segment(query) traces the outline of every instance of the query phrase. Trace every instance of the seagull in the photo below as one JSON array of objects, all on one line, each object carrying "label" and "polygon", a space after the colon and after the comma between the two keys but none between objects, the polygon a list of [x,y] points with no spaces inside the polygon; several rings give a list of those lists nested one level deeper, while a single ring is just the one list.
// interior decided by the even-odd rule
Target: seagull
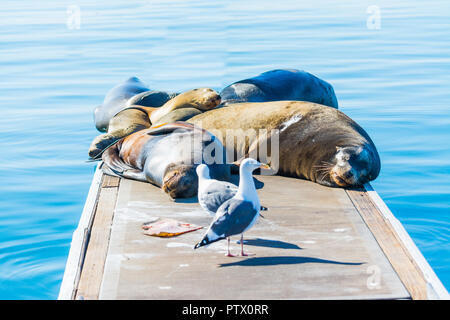
[{"label": "seagull", "polygon": [[[214,216],[221,205],[226,201],[232,198],[236,194],[238,190],[237,186],[229,182],[212,179],[210,175],[208,166],[204,164],[197,165],[196,171],[199,179],[198,188],[198,200],[200,205],[209,215]],[[260,210],[263,211],[269,210],[265,207],[261,206]]]},{"label": "seagull", "polygon": [[195,249],[226,238],[228,242],[227,252],[226,256],[233,256],[230,252],[229,243],[230,245],[230,236],[234,235],[241,234],[241,256],[248,256],[244,253],[243,242],[243,233],[253,226],[259,216],[261,206],[253,180],[252,173],[256,168],[264,168],[268,169],[268,166],[257,161],[251,158],[248,158],[242,161],[239,169],[240,173],[239,184],[238,190],[234,196],[220,205],[211,224],[207,230],[201,241],[196,244],[194,248]]}]

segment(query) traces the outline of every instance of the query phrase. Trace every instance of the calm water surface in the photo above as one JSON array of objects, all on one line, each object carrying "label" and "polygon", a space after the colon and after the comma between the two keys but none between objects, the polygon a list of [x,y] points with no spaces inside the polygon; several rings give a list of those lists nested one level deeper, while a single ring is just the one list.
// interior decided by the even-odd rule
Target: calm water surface
[{"label": "calm water surface", "polygon": [[[55,299],[58,294],[72,235],[80,217],[95,165],[85,162],[90,141],[98,134],[93,125],[93,108],[101,102],[108,89],[131,76],[138,76],[153,89],[178,91],[206,85],[218,90],[230,83],[271,69],[285,67],[307,70],[334,85],[341,109],[364,127],[376,144],[382,158],[382,172],[373,185],[409,233],[446,287],[450,288],[450,27],[450,1],[316,1],[308,5],[297,1],[99,1],[2,1],[0,5],[0,132],[2,136],[0,143],[0,299]],[[380,29],[366,21],[372,15],[366,11],[373,4],[380,9]],[[74,16],[68,8],[80,9],[80,24],[69,18]]]}]

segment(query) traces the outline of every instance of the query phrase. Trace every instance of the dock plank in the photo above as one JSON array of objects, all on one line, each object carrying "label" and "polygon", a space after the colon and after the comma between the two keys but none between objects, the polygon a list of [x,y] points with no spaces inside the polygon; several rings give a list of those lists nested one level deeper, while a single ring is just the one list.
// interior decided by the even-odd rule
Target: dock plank
[{"label": "dock plank", "polygon": [[120,178],[118,177],[107,175],[103,175],[102,188],[116,188],[118,187],[120,182]]},{"label": "dock plank", "polygon": [[352,190],[347,190],[347,193],[367,225],[377,240],[380,246],[399,276],[405,286],[411,295],[412,299],[419,300],[424,300],[428,299],[427,292],[427,284],[422,273],[410,255],[396,235],[390,223],[383,216],[364,189],[354,189]]},{"label": "dock plank", "polygon": [[106,175],[103,175],[102,187],[100,193],[97,206],[89,236],[89,241],[86,252],[82,270],[80,277],[76,294],[76,299],[90,300],[97,299],[99,292],[103,275],[103,271],[109,244],[109,240],[113,216],[117,198],[120,179],[119,178]]}]

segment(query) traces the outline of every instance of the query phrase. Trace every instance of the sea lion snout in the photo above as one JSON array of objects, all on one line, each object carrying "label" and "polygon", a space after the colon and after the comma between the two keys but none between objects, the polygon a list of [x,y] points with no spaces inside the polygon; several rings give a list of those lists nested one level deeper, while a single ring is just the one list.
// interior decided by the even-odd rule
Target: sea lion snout
[{"label": "sea lion snout", "polygon": [[162,188],[172,199],[179,198],[187,198],[195,196],[197,191],[198,185],[198,178],[193,165],[173,164],[168,166],[164,175]]},{"label": "sea lion snout", "polygon": [[330,176],[333,181],[341,187],[362,185],[370,180],[369,179],[367,168],[369,167],[369,157],[366,150],[361,146],[352,146],[348,147],[338,147],[335,157],[336,161],[336,165],[331,169]]}]

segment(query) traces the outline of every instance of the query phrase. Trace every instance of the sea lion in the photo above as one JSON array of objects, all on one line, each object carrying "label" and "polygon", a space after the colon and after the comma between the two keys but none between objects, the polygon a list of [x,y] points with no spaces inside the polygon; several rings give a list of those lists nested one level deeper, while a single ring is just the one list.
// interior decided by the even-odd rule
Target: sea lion
[{"label": "sea lion", "polygon": [[177,94],[167,93],[159,91],[151,90],[141,81],[136,77],[132,77],[124,82],[117,85],[108,91],[102,104],[95,108],[94,113],[94,121],[97,129],[102,132],[108,131],[108,126],[111,118],[124,109],[133,105],[140,105],[150,107],[160,107]]},{"label": "sea lion", "polygon": [[[131,105],[120,111],[109,120],[107,133],[96,137],[91,144],[89,151],[89,156],[94,159],[98,158],[103,150],[112,143],[128,135],[145,128],[149,128],[152,124],[161,123],[160,119],[165,119],[164,122],[173,122],[179,120],[185,120],[196,114],[200,113],[200,110],[208,110],[217,106],[220,102],[220,97],[214,90],[207,88],[202,88],[187,91],[176,96],[167,102],[161,108],[147,107],[140,105]],[[137,98],[133,97],[129,101],[142,102],[143,95]],[[157,117],[152,115],[158,112]]]},{"label": "sea lion", "polygon": [[222,105],[226,105],[230,103],[249,102],[263,102],[283,100],[307,101],[317,103],[338,109],[338,102],[332,86],[328,83],[307,72],[294,69],[278,69],[276,70],[268,71],[254,77],[236,82],[224,88],[220,93],[222,100]]},{"label": "sea lion", "polygon": [[185,121],[191,118],[196,115],[197,115],[203,112],[196,108],[184,108],[180,109],[176,109],[170,112],[159,119],[157,123],[151,125],[157,125],[163,123],[170,123],[178,121]]},{"label": "sea lion", "polygon": [[[196,116],[187,121],[207,130],[222,140],[227,149],[232,150],[235,154],[246,155],[255,153],[257,149],[264,149],[264,143],[267,142],[267,155],[261,154],[252,157],[257,157],[259,161],[277,163],[274,170],[281,175],[303,178],[328,186],[337,187],[358,186],[375,179],[378,175],[380,170],[380,159],[374,144],[366,132],[354,121],[337,109],[314,103],[294,101],[277,101],[261,103],[245,103],[231,104],[226,107],[209,111]],[[243,134],[242,129],[253,129],[257,134],[248,136],[244,139],[229,139],[230,134],[238,137]],[[268,147],[276,139],[279,144],[278,150],[273,150]],[[258,135],[261,129],[267,129],[268,136]]]},{"label": "sea lion", "polygon": [[136,77],[132,77],[124,82],[117,85],[108,91],[106,95],[102,104],[97,107],[94,111],[94,119],[96,128],[100,131],[103,132],[107,131],[110,119],[119,112],[126,107],[126,104],[129,99],[135,95],[150,90],[147,86]]},{"label": "sea lion", "polygon": [[103,152],[102,157],[104,164],[103,169],[105,173],[151,183],[160,187],[172,198],[183,198],[196,196],[198,187],[198,179],[195,168],[200,163],[208,164],[212,176],[219,180],[230,180],[230,166],[225,163],[225,150],[220,140],[207,131],[185,122],[176,122],[171,124],[166,124],[136,132],[120,140]]},{"label": "sea lion", "polygon": [[90,146],[88,154],[91,159],[99,158],[102,152],[109,146],[118,140],[140,130],[151,127],[149,117],[152,111],[158,109],[156,108],[139,106],[137,105],[133,105],[124,110],[121,111],[111,118],[108,127],[108,132],[95,137]]},{"label": "sea lion", "polygon": [[170,100],[157,110],[152,113],[150,117],[150,120],[152,124],[158,123],[161,118],[166,115],[170,112],[177,109],[188,108],[195,108],[201,111],[205,111],[210,110],[216,107],[220,103],[221,99],[218,93],[212,89],[208,88],[198,88],[180,94]]},{"label": "sea lion", "polygon": [[154,90],[150,90],[145,92],[140,93],[133,96],[127,101],[126,106],[127,107],[134,105],[138,105],[148,107],[159,107],[163,105],[168,101],[178,95],[178,93],[169,93],[162,91]]}]

